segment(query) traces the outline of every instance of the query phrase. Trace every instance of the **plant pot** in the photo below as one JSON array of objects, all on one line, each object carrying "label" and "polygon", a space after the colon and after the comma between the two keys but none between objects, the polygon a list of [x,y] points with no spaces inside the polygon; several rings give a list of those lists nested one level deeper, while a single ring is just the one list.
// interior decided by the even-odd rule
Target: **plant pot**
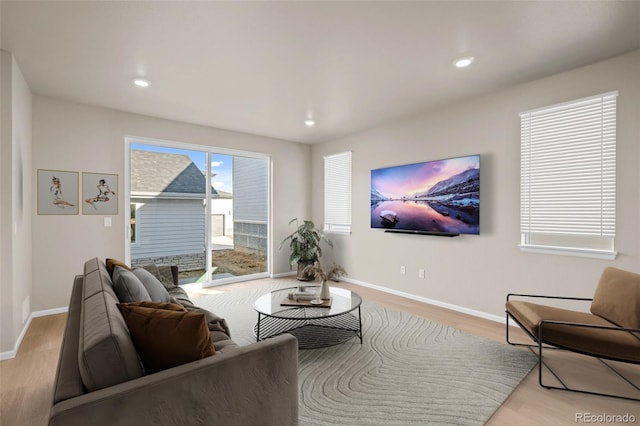
[{"label": "plant pot", "polygon": [[298,263],[297,276],[297,280],[302,281],[312,281],[316,278],[312,272],[304,272],[305,267],[309,265],[301,263],[300,263]]}]

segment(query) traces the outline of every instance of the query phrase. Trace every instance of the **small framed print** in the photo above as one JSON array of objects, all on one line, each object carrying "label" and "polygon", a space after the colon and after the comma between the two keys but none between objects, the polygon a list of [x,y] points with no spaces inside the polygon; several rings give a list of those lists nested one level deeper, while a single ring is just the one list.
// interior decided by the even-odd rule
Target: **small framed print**
[{"label": "small framed print", "polygon": [[79,185],[78,179],[79,173],[71,171],[37,169],[37,207],[39,215],[77,215],[79,211],[78,203]]},{"label": "small framed print", "polygon": [[82,172],[82,211],[83,215],[118,215],[118,174],[88,173]]}]

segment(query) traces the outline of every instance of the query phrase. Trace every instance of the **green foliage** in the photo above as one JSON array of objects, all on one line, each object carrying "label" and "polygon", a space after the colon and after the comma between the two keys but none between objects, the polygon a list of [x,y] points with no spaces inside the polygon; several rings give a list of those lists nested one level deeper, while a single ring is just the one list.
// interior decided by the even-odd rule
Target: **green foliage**
[{"label": "green foliage", "polygon": [[296,223],[296,230],[282,241],[280,245],[280,250],[288,241],[291,252],[289,259],[290,266],[295,266],[299,263],[306,265],[312,265],[319,260],[322,255],[322,250],[320,244],[322,240],[331,247],[333,247],[333,243],[317,229],[312,221],[306,220],[300,225],[297,218],[293,218],[288,224]]}]

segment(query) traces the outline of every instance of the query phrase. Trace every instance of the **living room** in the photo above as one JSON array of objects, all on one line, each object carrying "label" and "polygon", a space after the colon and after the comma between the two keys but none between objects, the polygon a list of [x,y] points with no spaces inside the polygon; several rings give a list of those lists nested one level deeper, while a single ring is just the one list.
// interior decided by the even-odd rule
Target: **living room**
[{"label": "living room", "polygon": [[[610,10],[596,1],[587,3],[617,17],[618,21],[597,20],[580,1],[574,7],[596,20],[584,22],[623,34],[590,56],[579,57],[575,65],[550,47],[555,43],[564,45],[564,54],[581,52],[596,42],[577,30],[570,41],[548,40],[549,49],[536,52],[539,75],[517,67],[493,88],[472,73],[484,61],[509,62],[497,52],[471,52],[478,57],[468,70],[456,70],[449,63],[459,52],[452,52],[446,63],[462,91],[444,103],[401,111],[397,115],[381,116],[371,125],[353,132],[349,123],[331,138],[315,140],[314,128],[300,128],[300,140],[271,136],[249,126],[237,131],[189,120],[191,98],[198,93],[166,101],[180,106],[180,115],[167,116],[150,114],[141,106],[151,103],[137,87],[129,89],[131,104],[143,105],[129,110],[77,101],[66,96],[64,86],[54,95],[35,76],[31,82],[27,70],[47,67],[48,56],[64,55],[46,45],[30,53],[31,44],[16,52],[26,31],[35,31],[38,23],[26,18],[45,15],[56,8],[38,3],[2,1],[2,137],[0,189],[3,201],[0,212],[2,254],[0,260],[2,322],[0,348],[4,360],[16,355],[32,317],[63,313],[69,301],[72,280],[89,257],[125,259],[125,208],[121,208],[109,228],[104,225],[104,217],[87,215],[65,216],[37,214],[36,174],[39,169],[98,171],[125,177],[124,137],[130,136],[249,152],[267,153],[272,161],[271,202],[271,275],[276,277],[289,274],[288,253],[277,248],[280,241],[291,232],[290,218],[308,218],[323,224],[324,194],[323,157],[348,150],[353,152],[351,234],[332,234],[334,249],[325,251],[325,262],[338,261],[349,273],[344,282],[428,303],[496,322],[504,321],[504,298],[507,293],[563,294],[590,297],[594,292],[603,269],[608,266],[640,272],[640,194],[638,190],[640,150],[640,34],[640,8],[633,2],[608,2]],[[618,91],[617,148],[617,216],[614,260],[524,252],[520,250],[520,112],[613,91]],[[476,154],[481,155],[481,212],[480,234],[450,238],[382,233],[370,228],[368,199],[371,169]],[[22,17],[32,24],[18,31],[15,17]],[[94,89],[85,80],[78,91],[109,90],[106,86]],[[112,71],[129,79],[135,69]],[[258,123],[268,119],[249,106]],[[47,70],[52,76],[65,74],[65,68]],[[516,37],[517,25],[507,34],[500,38]],[[322,127],[322,114],[318,110],[316,128]],[[70,42],[60,29],[60,43]],[[575,17],[562,8],[566,21]],[[167,83],[153,80],[151,89]],[[81,65],[69,59],[67,68]],[[562,26],[551,18],[548,26]],[[342,100],[334,109],[347,108]],[[380,85],[399,83],[380,80]],[[407,27],[419,26],[413,20]],[[300,111],[300,124],[306,112]]]}]

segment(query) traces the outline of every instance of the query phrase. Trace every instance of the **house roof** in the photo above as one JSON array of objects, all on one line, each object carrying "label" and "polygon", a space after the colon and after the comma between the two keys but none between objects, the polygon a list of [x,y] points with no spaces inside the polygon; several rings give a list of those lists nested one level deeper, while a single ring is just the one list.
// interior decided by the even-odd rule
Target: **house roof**
[{"label": "house roof", "polygon": [[216,190],[219,199],[231,199],[233,198],[233,194],[230,192],[220,190]]},{"label": "house roof", "polygon": [[[206,179],[202,172],[187,155],[136,150],[131,150],[130,165],[130,184],[132,193],[193,194],[204,196],[206,189]],[[212,196],[218,196],[217,191],[211,186]]]}]

